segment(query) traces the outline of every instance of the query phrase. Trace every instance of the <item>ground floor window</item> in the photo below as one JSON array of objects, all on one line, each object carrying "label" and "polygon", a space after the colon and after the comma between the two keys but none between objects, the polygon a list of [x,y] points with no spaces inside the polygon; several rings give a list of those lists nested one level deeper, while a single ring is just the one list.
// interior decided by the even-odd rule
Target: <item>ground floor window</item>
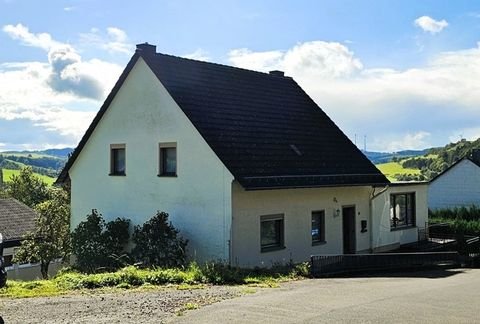
[{"label": "ground floor window", "polygon": [[312,212],[311,221],[311,232],[312,244],[316,244],[325,242],[325,213],[322,209],[322,211],[314,211]]},{"label": "ground floor window", "polygon": [[415,226],[415,193],[403,193],[399,194],[390,194],[390,211],[391,229],[395,229],[404,227]]},{"label": "ground floor window", "polygon": [[277,215],[269,215],[261,216],[260,221],[260,230],[261,248],[261,252],[265,252],[284,248],[284,214],[279,214]]}]

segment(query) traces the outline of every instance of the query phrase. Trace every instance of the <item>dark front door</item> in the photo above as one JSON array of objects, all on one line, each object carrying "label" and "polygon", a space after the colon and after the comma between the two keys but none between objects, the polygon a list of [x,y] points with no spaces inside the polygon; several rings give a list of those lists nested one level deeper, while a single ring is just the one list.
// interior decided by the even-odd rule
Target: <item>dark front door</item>
[{"label": "dark front door", "polygon": [[356,240],[355,235],[356,237],[355,224],[355,207],[342,207],[343,223],[343,254],[354,254],[356,251]]}]

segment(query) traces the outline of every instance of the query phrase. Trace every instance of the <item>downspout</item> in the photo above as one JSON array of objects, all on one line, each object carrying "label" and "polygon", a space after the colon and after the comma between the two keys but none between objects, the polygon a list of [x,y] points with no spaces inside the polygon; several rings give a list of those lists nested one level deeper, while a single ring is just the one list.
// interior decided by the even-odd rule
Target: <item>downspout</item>
[{"label": "downspout", "polygon": [[[223,167],[223,196],[224,214],[223,225],[224,247],[224,253],[225,261],[228,261],[229,265],[232,265],[232,253],[233,249],[232,246],[233,208],[233,180],[229,183],[229,187],[228,189],[230,193],[228,196],[226,193],[227,188],[226,183],[226,169],[227,168]],[[227,196],[229,197],[229,201],[227,201]],[[230,219],[227,218],[230,217]]]},{"label": "downspout", "polygon": [[376,187],[372,187],[372,191],[370,195],[369,205],[370,209],[369,226],[369,240],[370,250],[372,254],[373,252],[373,216],[374,218],[373,211],[373,199],[374,199],[385,192],[389,187],[389,185],[387,185],[383,188],[377,193],[375,193],[376,189]]},{"label": "downspout", "polygon": [[228,207],[230,210],[230,224],[229,235],[228,246],[229,260],[229,264],[230,266],[234,266],[233,253],[233,228],[234,224],[233,219],[234,214],[233,199],[234,199],[233,194],[234,196],[233,189],[233,184],[235,180],[234,178],[230,183],[230,201],[228,205]]}]

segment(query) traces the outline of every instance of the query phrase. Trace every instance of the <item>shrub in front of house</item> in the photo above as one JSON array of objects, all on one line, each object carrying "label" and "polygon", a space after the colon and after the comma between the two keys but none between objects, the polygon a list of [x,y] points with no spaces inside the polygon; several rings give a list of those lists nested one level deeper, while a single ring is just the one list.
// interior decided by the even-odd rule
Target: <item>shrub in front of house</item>
[{"label": "shrub in front of house", "polygon": [[141,226],[135,226],[132,238],[135,245],[132,251],[132,255],[135,260],[145,266],[170,267],[183,267],[186,263],[186,247],[189,241],[183,239],[179,234],[179,232],[168,219],[168,213],[162,212],[156,212],[158,213]]},{"label": "shrub in front of house", "polygon": [[113,221],[106,223],[102,216],[96,210],[92,210],[91,214],[87,215],[87,219],[79,224],[72,233],[72,249],[73,253],[76,257],[76,267],[81,271],[92,273],[99,270],[113,270],[125,265],[122,261],[122,255],[124,255],[125,247],[129,239],[129,220],[118,218]]}]

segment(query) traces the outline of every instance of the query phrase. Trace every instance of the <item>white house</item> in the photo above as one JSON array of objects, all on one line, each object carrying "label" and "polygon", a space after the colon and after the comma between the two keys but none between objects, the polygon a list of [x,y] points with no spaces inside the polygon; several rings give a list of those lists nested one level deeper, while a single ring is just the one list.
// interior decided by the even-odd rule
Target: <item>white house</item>
[{"label": "white house", "polygon": [[430,181],[428,192],[428,207],[433,210],[444,208],[451,208],[463,206],[468,207],[474,205],[480,206],[480,151],[474,150],[471,156],[462,158],[436,177]]},{"label": "white house", "polygon": [[[133,224],[142,224],[159,210],[168,212],[173,223],[189,241],[188,250],[191,257],[199,261],[222,260],[241,266],[268,266],[276,262],[305,261],[312,254],[370,252],[380,244],[392,246],[416,239],[402,235],[404,230],[410,233],[425,215],[414,215],[410,221],[390,229],[390,195],[380,203],[372,197],[382,191],[387,194],[389,182],[300,87],[293,79],[278,71],[263,73],[156,53],[155,45],[140,44],[132,58],[60,175],[58,182],[71,181],[72,229],[93,209],[97,209],[108,219],[119,217],[129,218]],[[409,207],[399,200],[396,209],[398,218],[403,217]],[[417,188],[412,188],[413,199],[425,199],[423,194],[415,196]],[[398,231],[390,236],[390,230]]]}]

